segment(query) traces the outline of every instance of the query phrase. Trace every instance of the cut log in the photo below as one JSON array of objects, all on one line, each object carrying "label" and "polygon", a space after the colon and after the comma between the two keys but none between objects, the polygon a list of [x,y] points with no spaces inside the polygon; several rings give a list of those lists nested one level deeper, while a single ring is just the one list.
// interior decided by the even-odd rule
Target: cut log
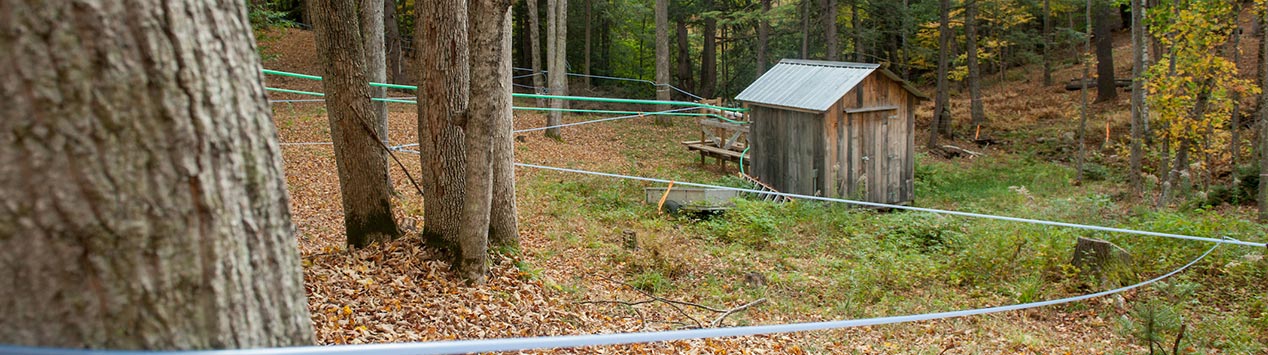
[{"label": "cut log", "polygon": [[1071,264],[1077,268],[1080,274],[1095,278],[1104,287],[1128,285],[1136,281],[1137,277],[1133,267],[1130,254],[1124,249],[1108,241],[1097,239],[1079,237],[1074,250]]},{"label": "cut log", "polygon": [[[1079,79],[1072,79],[1066,84],[1065,89],[1068,91],[1077,91],[1083,89]],[[1126,88],[1130,91],[1132,79],[1115,79],[1115,86],[1121,88]],[[1097,86],[1097,78],[1086,79],[1086,87],[1090,89],[1095,89]]]}]

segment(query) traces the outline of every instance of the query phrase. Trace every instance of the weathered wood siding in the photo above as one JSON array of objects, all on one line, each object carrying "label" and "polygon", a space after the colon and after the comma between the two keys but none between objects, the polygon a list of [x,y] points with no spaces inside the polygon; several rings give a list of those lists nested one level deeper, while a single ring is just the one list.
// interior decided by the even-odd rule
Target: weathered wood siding
[{"label": "weathered wood siding", "polygon": [[750,112],[754,118],[750,135],[753,176],[782,192],[811,195],[824,191],[824,167],[823,162],[825,153],[822,121],[819,114],[757,105],[753,105]]},{"label": "weathered wood siding", "polygon": [[[752,129],[751,136],[752,175],[781,191],[800,194],[829,196],[883,203],[906,204],[914,199],[914,110],[917,98],[896,81],[876,71],[825,112],[815,113],[779,107],[751,104]],[[883,108],[861,112],[848,111]]]}]

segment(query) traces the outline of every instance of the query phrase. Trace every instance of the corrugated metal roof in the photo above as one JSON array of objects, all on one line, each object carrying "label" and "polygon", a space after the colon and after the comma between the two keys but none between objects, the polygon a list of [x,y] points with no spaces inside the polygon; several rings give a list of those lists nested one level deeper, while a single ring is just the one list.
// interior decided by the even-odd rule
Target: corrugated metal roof
[{"label": "corrugated metal roof", "polygon": [[784,59],[770,69],[736,97],[736,100],[764,104],[825,112],[829,107],[873,72],[881,67],[877,64]]}]

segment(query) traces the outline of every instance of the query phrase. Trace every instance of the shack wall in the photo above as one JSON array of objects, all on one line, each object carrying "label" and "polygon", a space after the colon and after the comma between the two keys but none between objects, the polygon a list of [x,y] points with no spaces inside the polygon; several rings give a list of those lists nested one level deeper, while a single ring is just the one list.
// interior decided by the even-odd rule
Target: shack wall
[{"label": "shack wall", "polygon": [[782,192],[809,195],[822,194],[825,185],[824,158],[827,151],[824,146],[824,140],[822,119],[819,114],[782,108],[751,104],[749,113],[752,118],[750,136],[752,167],[752,176]]}]

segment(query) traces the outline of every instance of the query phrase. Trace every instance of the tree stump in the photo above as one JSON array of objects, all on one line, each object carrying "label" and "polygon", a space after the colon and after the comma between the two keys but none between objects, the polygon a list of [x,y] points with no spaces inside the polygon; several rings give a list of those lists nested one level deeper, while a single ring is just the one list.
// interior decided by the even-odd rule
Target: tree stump
[{"label": "tree stump", "polygon": [[1124,249],[1114,244],[1104,240],[1079,237],[1075,246],[1071,264],[1077,268],[1080,274],[1096,278],[1104,286],[1119,286],[1131,284],[1136,281],[1137,276],[1133,268],[1130,254]]}]

